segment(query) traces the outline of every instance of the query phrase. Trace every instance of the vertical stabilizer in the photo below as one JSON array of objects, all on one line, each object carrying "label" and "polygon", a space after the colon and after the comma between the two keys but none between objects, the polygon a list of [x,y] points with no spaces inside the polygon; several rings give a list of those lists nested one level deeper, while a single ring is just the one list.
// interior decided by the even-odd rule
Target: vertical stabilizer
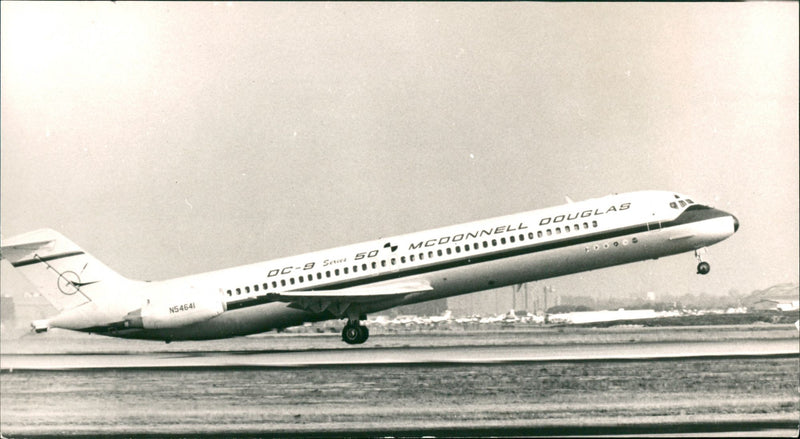
[{"label": "vertical stabilizer", "polygon": [[114,291],[119,291],[126,285],[132,282],[118,274],[83,250],[58,232],[48,229],[43,229],[8,238],[3,240],[1,250],[2,258],[7,260],[20,273],[49,301],[59,310],[70,309],[102,296],[113,297]]}]

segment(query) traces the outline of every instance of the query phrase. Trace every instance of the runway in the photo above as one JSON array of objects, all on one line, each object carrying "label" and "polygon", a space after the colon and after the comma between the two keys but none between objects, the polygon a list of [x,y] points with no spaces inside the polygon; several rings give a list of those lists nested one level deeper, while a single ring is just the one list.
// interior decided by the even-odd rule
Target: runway
[{"label": "runway", "polygon": [[351,365],[368,366],[442,364],[476,364],[575,361],[598,361],[728,357],[784,356],[800,354],[800,346],[796,338],[769,340],[751,340],[601,344],[485,346],[407,348],[403,347],[386,348],[365,346],[343,349],[315,349],[287,351],[276,350],[216,351],[125,353],[41,354],[5,354],[0,357],[0,371],[42,370],[121,369],[149,369],[230,368],[330,367]]},{"label": "runway", "polygon": [[3,344],[0,359],[0,433],[6,437],[209,437],[214,436],[267,437],[417,437],[653,435],[761,435],[795,437],[800,417],[800,349],[795,327],[664,328],[660,329],[545,329],[457,334],[382,334],[362,346],[346,346],[334,335],[305,336],[282,334],[210,342],[159,344],[93,337],[76,339],[26,338]]}]

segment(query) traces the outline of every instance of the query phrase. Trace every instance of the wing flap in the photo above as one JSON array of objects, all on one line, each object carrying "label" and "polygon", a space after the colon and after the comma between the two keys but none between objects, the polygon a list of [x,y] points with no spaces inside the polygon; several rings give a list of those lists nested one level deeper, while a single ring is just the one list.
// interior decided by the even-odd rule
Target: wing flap
[{"label": "wing flap", "polygon": [[434,290],[428,281],[405,281],[403,282],[392,282],[376,285],[371,285],[333,290],[275,292],[266,294],[266,298],[270,301],[278,301],[288,303],[290,307],[317,313],[328,312],[338,317],[359,317],[363,305],[380,301],[401,299],[410,294]]},{"label": "wing flap", "polygon": [[332,290],[291,291],[283,292],[268,293],[267,297],[277,301],[290,302],[300,298],[307,299],[336,301],[353,303],[356,302],[371,302],[377,300],[385,299],[391,296],[402,296],[413,293],[433,290],[429,282],[425,281],[414,281],[412,282],[394,282],[381,285],[371,285]]}]

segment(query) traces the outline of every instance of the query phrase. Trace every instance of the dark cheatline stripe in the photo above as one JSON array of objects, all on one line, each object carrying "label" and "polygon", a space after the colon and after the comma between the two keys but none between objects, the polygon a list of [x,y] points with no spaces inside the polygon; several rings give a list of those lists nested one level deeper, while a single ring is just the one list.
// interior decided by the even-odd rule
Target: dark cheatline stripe
[{"label": "dark cheatline stripe", "polygon": [[34,258],[20,261],[11,264],[14,267],[18,267],[41,263],[63,258],[75,256],[84,254],[84,251],[73,251],[75,252],[70,252],[47,256],[45,257]]},{"label": "dark cheatline stripe", "polygon": [[[541,243],[470,257],[468,253],[461,253],[466,255],[460,259],[447,261],[427,266],[412,268],[365,278],[339,282],[315,287],[315,290],[328,290],[346,288],[403,277],[428,273],[451,268],[477,263],[488,262],[513,257],[605,240],[612,239],[627,235],[646,232],[650,229],[647,224],[643,224],[590,234]],[[685,210],[676,220],[661,222],[660,229],[731,215],[722,211],[699,205],[695,205]]]},{"label": "dark cheatline stripe", "polygon": [[[314,287],[313,291],[323,291],[341,289],[405,277],[433,272],[477,263],[488,262],[518,256],[621,237],[632,234],[646,232],[650,229],[646,223],[607,231],[542,243],[486,254],[471,256],[467,253],[461,252],[465,256],[460,259],[447,261],[422,267],[417,267],[353,280],[334,282]],[[674,220],[661,222],[659,228],[663,229],[730,215],[726,212],[700,205],[692,205]],[[260,296],[227,303],[227,310],[233,310],[275,301],[264,296]]]},{"label": "dark cheatline stripe", "polygon": [[226,308],[228,311],[243,308],[254,306],[266,303],[275,302],[275,300],[267,297],[268,296],[259,296],[257,297],[249,298],[234,302],[227,302]]},{"label": "dark cheatline stripe", "polygon": [[428,273],[478,263],[489,262],[519,256],[531,254],[618,237],[631,234],[644,232],[648,230],[646,225],[617,229],[608,232],[598,233],[553,241],[489,253],[472,256],[467,253],[460,259],[447,261],[427,266],[412,268],[395,272],[383,274],[371,277],[316,287],[315,290],[324,290],[346,288],[403,277]]}]

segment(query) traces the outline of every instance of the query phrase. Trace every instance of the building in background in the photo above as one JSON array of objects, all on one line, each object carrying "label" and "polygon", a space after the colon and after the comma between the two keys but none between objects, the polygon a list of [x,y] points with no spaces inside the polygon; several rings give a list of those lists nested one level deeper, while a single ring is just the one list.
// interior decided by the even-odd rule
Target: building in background
[{"label": "building in background", "polygon": [[392,316],[403,315],[430,316],[437,316],[443,314],[448,308],[448,304],[447,299],[439,299],[436,300],[409,305],[399,307],[388,310],[385,313]]},{"label": "building in background", "polygon": [[754,291],[749,295],[741,299],[742,304],[750,310],[774,310],[785,311],[796,310],[800,305],[800,286],[790,283],[784,283],[775,285],[763,290],[758,290]]}]

